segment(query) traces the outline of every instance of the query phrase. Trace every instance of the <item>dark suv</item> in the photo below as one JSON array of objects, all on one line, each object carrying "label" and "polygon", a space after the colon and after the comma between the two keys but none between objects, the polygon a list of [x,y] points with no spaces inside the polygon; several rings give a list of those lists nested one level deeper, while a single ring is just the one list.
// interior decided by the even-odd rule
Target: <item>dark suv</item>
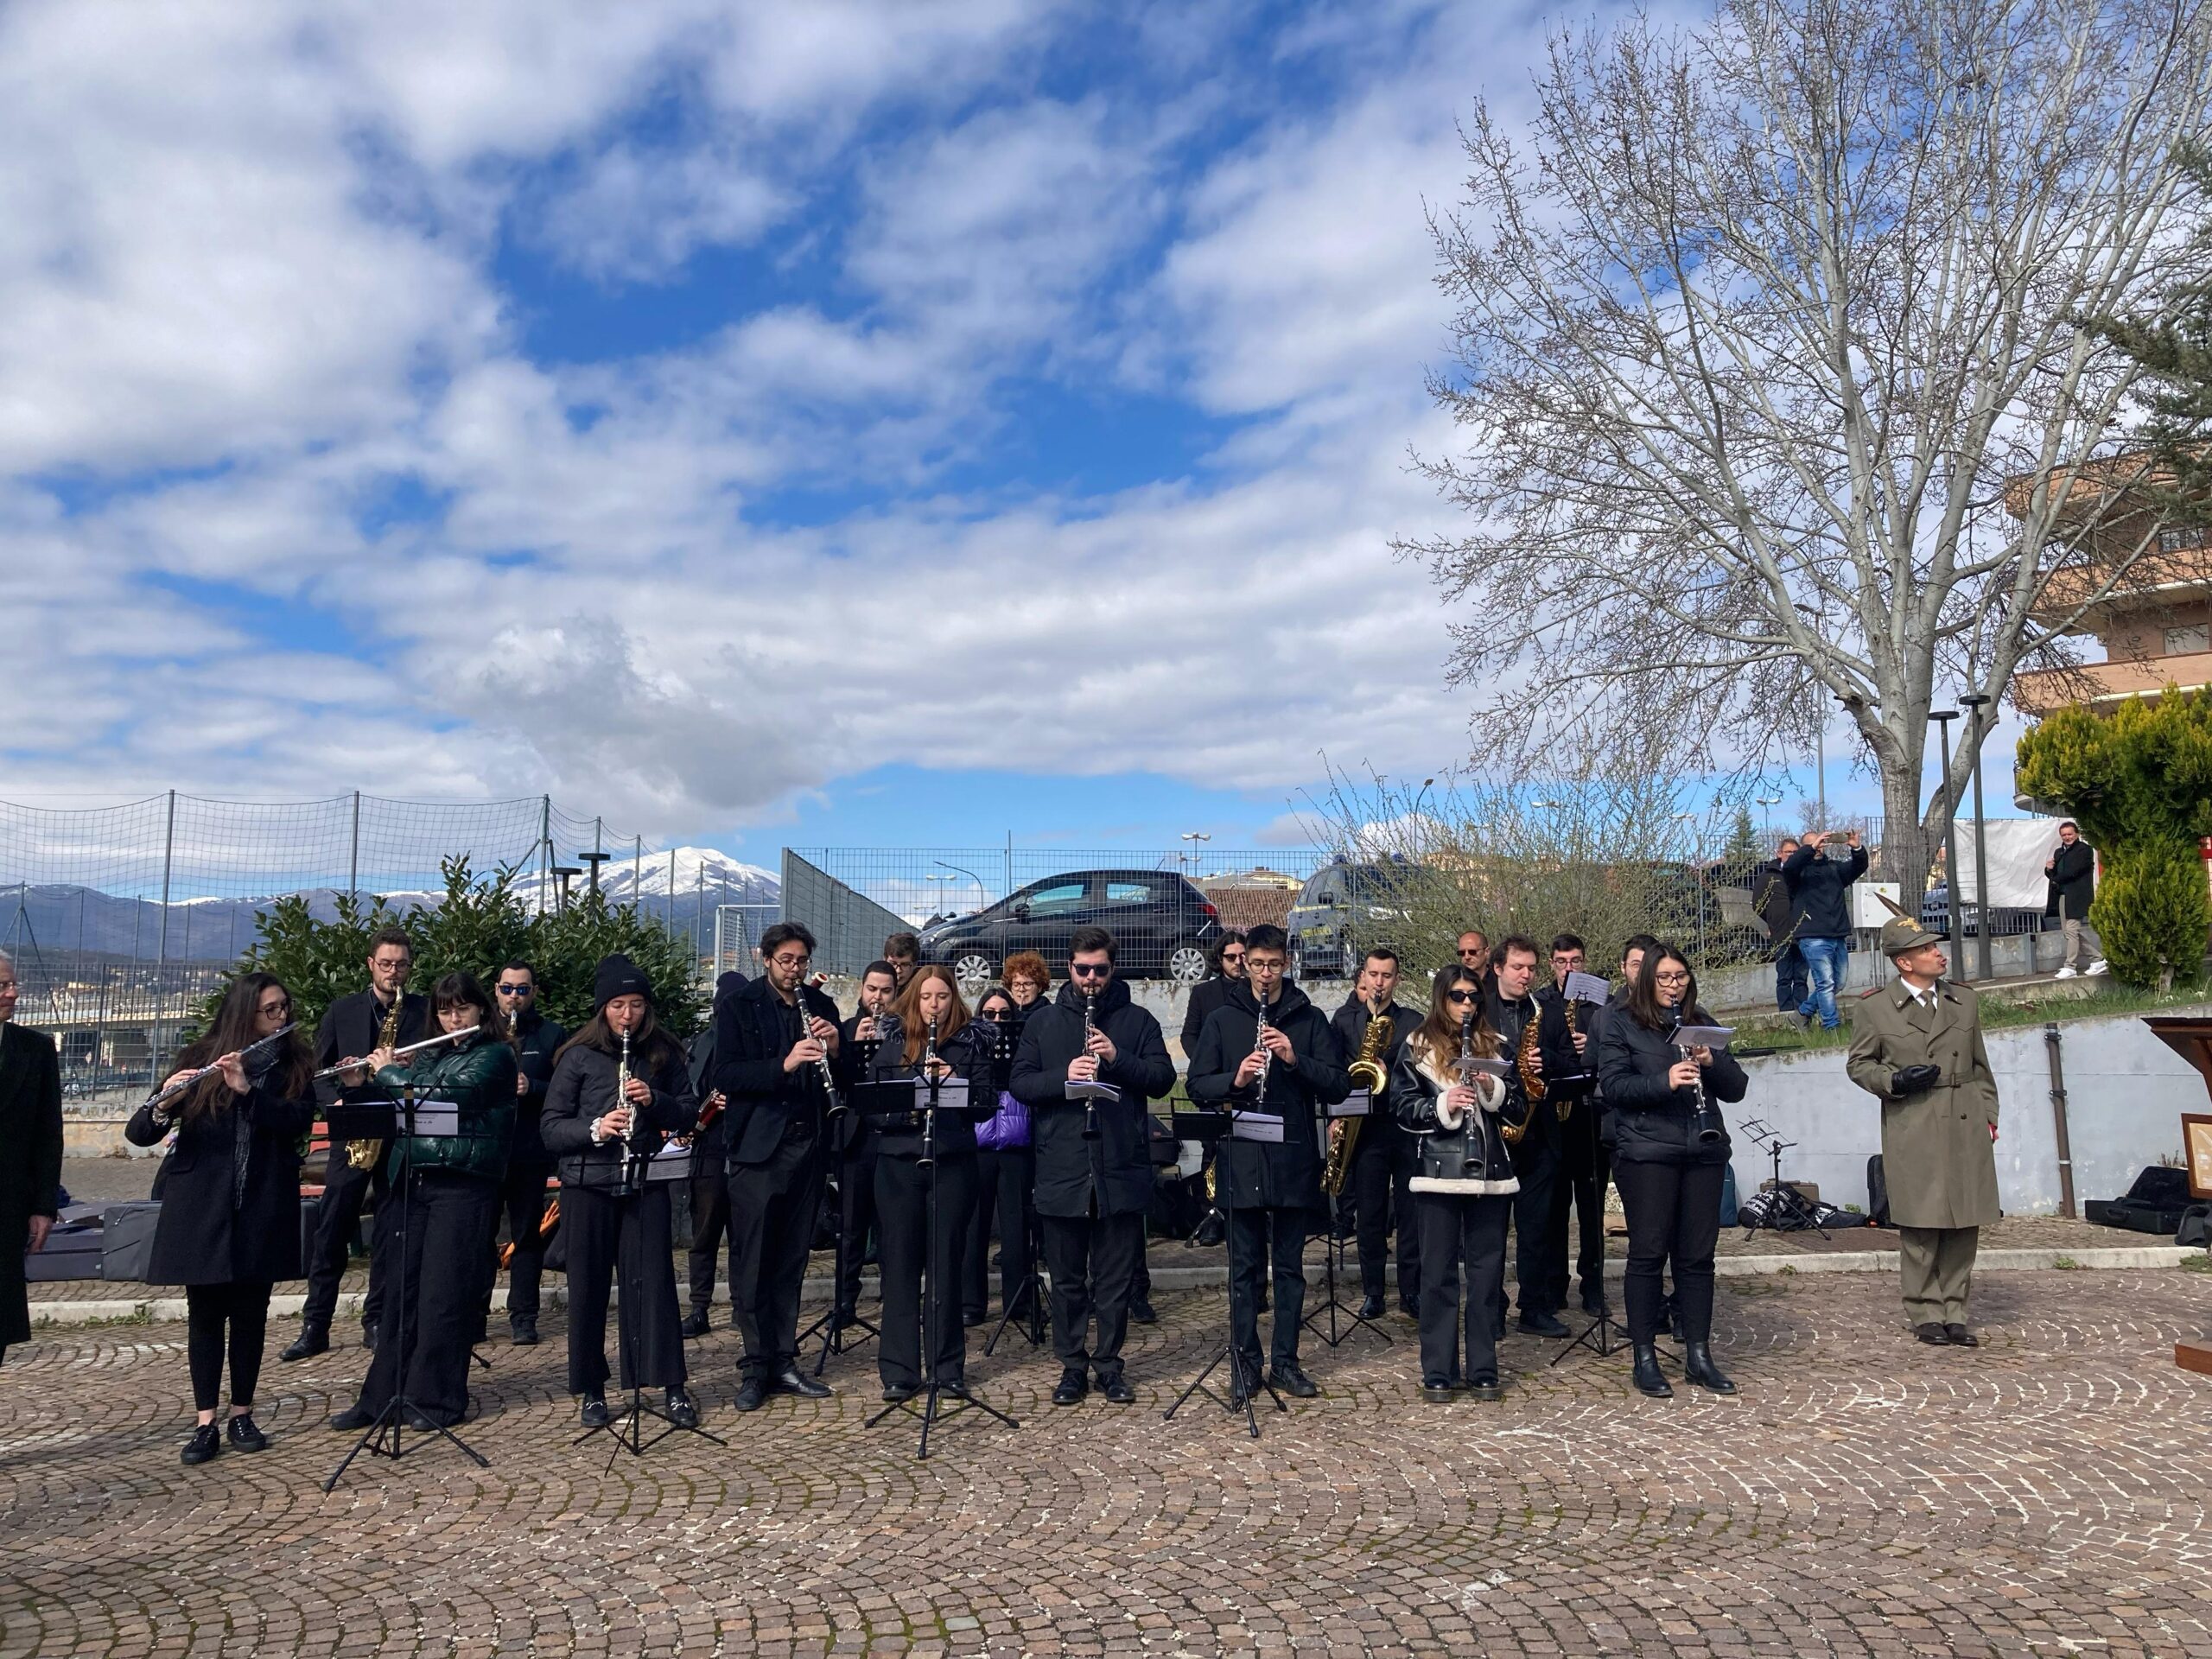
[{"label": "dark suv", "polygon": [[1409,868],[1396,861],[1360,864],[1337,861],[1328,865],[1309,878],[1294,902],[1288,918],[1290,971],[1293,978],[1351,978],[1370,944],[1393,941],[1405,921],[1405,899],[1402,888]]},{"label": "dark suv", "polygon": [[1104,869],[1058,874],[1022,887],[1006,899],[969,916],[931,924],[920,933],[922,962],[949,964],[964,990],[988,985],[998,977],[1007,956],[1029,950],[1042,954],[1056,977],[1065,975],[1073,931],[1086,924],[1104,926],[1116,937],[1118,974],[1131,978],[1165,978],[1184,984],[1195,983],[1206,974],[1205,944],[1219,929],[1218,912],[1190,881],[1179,873],[1138,869]]}]

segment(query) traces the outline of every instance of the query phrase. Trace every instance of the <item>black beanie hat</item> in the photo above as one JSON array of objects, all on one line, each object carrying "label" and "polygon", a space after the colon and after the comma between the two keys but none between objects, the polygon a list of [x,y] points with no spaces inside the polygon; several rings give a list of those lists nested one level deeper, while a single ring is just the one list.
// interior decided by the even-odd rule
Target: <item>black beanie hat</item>
[{"label": "black beanie hat", "polygon": [[619,996],[633,994],[645,996],[650,1003],[652,997],[651,984],[645,974],[625,955],[616,953],[601,959],[595,971],[594,992],[594,1008],[603,1008],[607,1003]]}]

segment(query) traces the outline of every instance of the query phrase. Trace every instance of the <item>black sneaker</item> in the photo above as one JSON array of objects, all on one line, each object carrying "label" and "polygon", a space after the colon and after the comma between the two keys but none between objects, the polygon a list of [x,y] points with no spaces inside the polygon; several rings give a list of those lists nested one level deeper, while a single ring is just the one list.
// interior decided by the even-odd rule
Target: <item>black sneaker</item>
[{"label": "black sneaker", "polygon": [[222,1432],[214,1423],[196,1426],[193,1436],[180,1452],[181,1461],[187,1465],[196,1465],[208,1461],[219,1454],[222,1446]]},{"label": "black sneaker", "polygon": [[1128,1306],[1128,1318],[1136,1324],[1148,1325],[1157,1322],[1156,1312],[1147,1298],[1132,1298]]},{"label": "black sneaker", "polygon": [[269,1443],[267,1437],[253,1421],[250,1413],[237,1413],[230,1418],[227,1427],[227,1436],[230,1446],[242,1452],[257,1452],[265,1449]]},{"label": "black sneaker", "polygon": [[511,1342],[515,1347],[537,1345],[541,1339],[534,1319],[511,1320]]},{"label": "black sneaker", "polygon": [[333,1416],[328,1422],[329,1428],[340,1432],[358,1432],[366,1429],[378,1421],[378,1414],[371,1411],[363,1406],[358,1404]]},{"label": "black sneaker", "polygon": [[1522,1331],[1548,1338],[1562,1338],[1573,1335],[1572,1330],[1554,1313],[1547,1312],[1523,1312],[1517,1321]]},{"label": "black sneaker", "polygon": [[1276,1363],[1272,1369],[1268,1380],[1276,1389],[1297,1398],[1311,1398],[1319,1395],[1319,1389],[1295,1362]]},{"label": "black sneaker", "polygon": [[707,1309],[694,1309],[680,1325],[680,1335],[686,1339],[700,1338],[708,1334],[709,1327],[709,1316]]}]

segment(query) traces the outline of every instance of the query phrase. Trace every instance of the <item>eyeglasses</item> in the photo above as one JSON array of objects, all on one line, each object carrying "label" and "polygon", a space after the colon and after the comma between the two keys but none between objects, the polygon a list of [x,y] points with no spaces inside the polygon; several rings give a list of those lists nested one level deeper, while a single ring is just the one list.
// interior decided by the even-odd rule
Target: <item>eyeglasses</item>
[{"label": "eyeglasses", "polygon": [[289,1013],[292,1005],[288,998],[262,1003],[258,1009],[259,1014],[265,1016]]},{"label": "eyeglasses", "polygon": [[1684,972],[1672,972],[1660,971],[1652,976],[1656,983],[1670,984],[1685,984],[1688,982],[1689,975]]},{"label": "eyeglasses", "polygon": [[1461,1004],[1473,1002],[1478,999],[1478,992],[1465,989],[1455,989],[1446,993],[1446,1000],[1452,1004]]},{"label": "eyeglasses", "polygon": [[799,955],[780,954],[769,959],[772,964],[787,970],[802,969],[808,966],[810,962],[810,955]]},{"label": "eyeglasses", "polygon": [[1106,978],[1112,973],[1111,963],[1072,963],[1070,969],[1071,976],[1079,978]]}]

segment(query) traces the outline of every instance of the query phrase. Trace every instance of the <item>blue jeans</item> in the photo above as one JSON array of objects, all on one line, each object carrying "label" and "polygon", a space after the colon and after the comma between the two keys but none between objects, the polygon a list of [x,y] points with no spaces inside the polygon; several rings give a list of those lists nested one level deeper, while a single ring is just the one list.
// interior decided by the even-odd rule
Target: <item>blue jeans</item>
[{"label": "blue jeans", "polygon": [[1796,939],[1791,938],[1775,957],[1777,1007],[1784,1014],[1796,1009],[1806,1000],[1808,986],[1806,961]]},{"label": "blue jeans", "polygon": [[1797,1013],[1808,1018],[1817,1010],[1823,1028],[1834,1030],[1840,1024],[1836,995],[1847,966],[1848,941],[1843,938],[1806,938],[1797,941],[1811,983],[1811,993],[1799,1004]]}]

